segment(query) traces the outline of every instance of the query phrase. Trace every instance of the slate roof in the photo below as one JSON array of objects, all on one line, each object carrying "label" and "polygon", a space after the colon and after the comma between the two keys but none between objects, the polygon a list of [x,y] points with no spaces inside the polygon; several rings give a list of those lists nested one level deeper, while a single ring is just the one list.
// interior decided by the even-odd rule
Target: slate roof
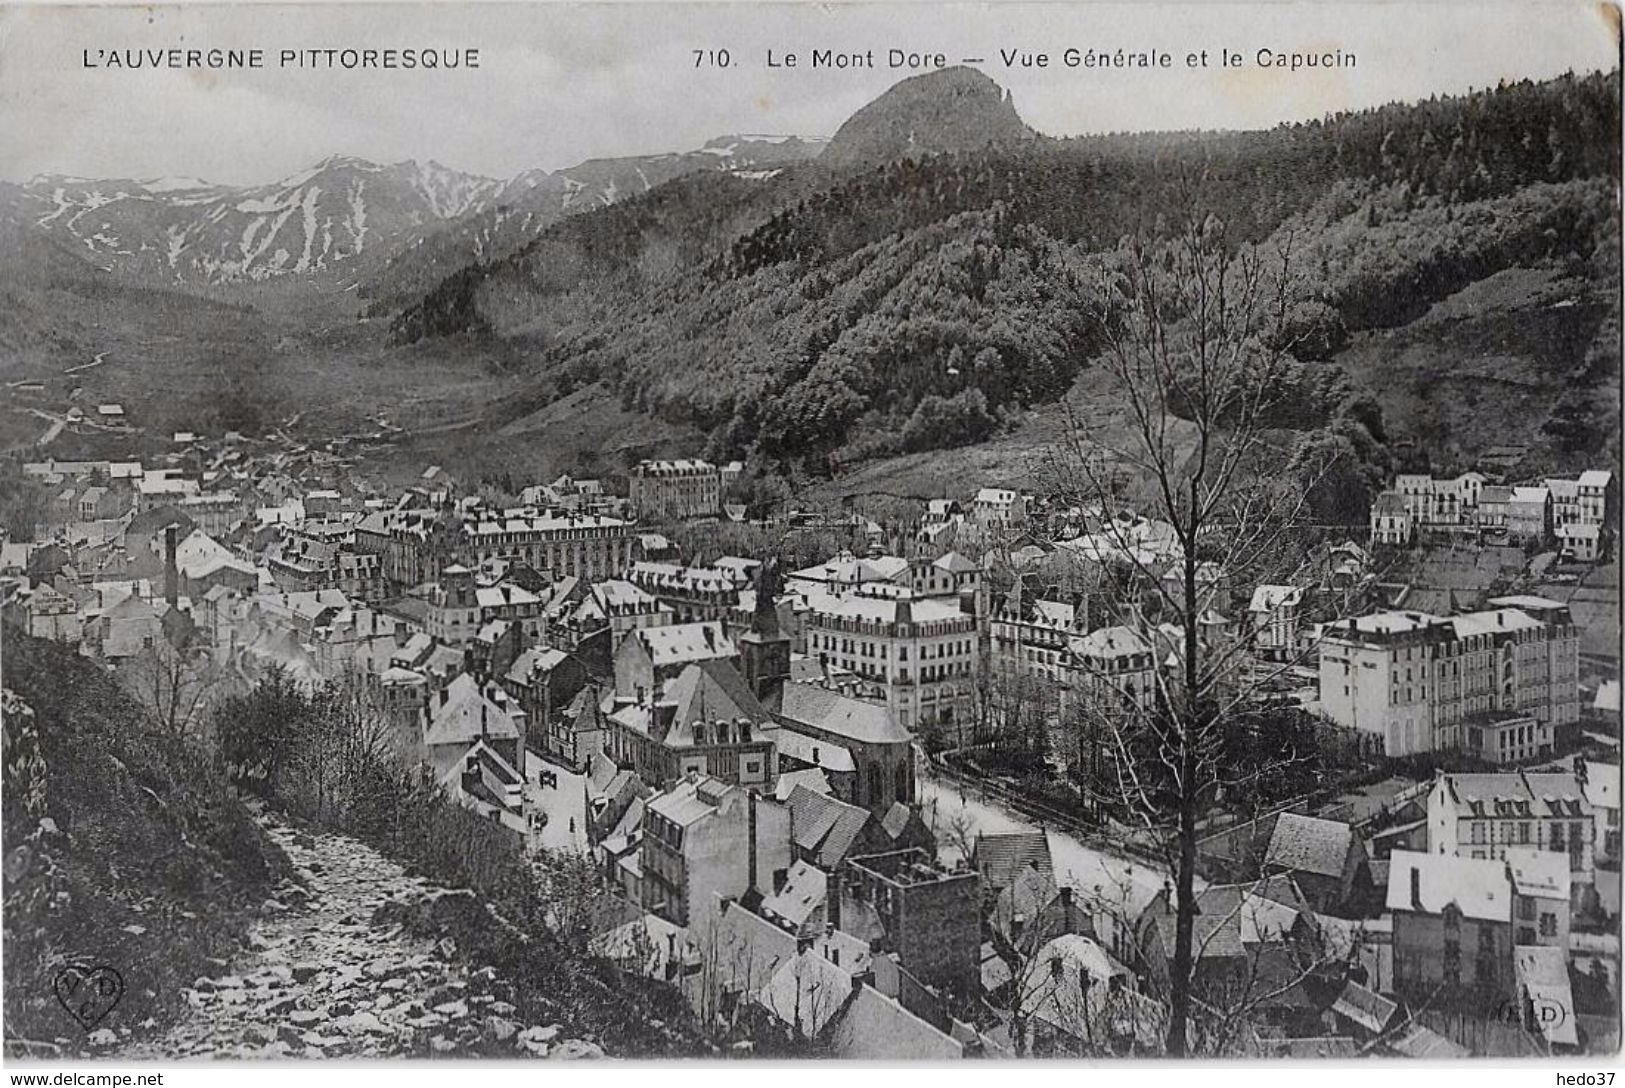
[{"label": "slate roof", "polygon": [[759,1003],[784,1023],[806,1038],[816,1038],[841,1011],[852,995],[852,983],[849,975],[839,967],[809,950],[780,966],[757,996]]},{"label": "slate roof", "polygon": [[1395,491],[1383,491],[1376,496],[1372,508],[1373,513],[1390,516],[1403,514],[1405,510],[1404,497]]},{"label": "slate roof", "polygon": [[822,732],[864,743],[907,743],[913,739],[912,735],[898,723],[895,715],[884,705],[857,699],[813,685],[787,682],[783,687],[779,716],[793,723],[801,723],[815,728]]},{"label": "slate roof", "polygon": [[[1197,914],[1194,920],[1193,949],[1199,959],[1244,957],[1249,945],[1271,944],[1283,940],[1300,915],[1308,911],[1291,877],[1283,874],[1247,883],[1209,886],[1197,893]],[[1170,958],[1175,944],[1176,916],[1170,899],[1163,897],[1160,909],[1152,916],[1161,945]]]},{"label": "slate roof", "polygon": [[956,552],[951,550],[932,563],[934,567],[954,574],[971,573],[981,570],[979,564]]},{"label": "slate roof", "polygon": [[[1503,862],[1442,854],[1427,854],[1396,850],[1390,856],[1390,869],[1386,905],[1389,910],[1438,914],[1453,903],[1465,917],[1506,923],[1510,917],[1510,887]],[[1413,903],[1411,872],[1419,873],[1419,903]]]},{"label": "slate roof", "polygon": [[717,811],[718,805],[700,795],[701,787],[709,783],[713,788],[720,787],[721,794],[733,788],[713,779],[698,777],[679,779],[668,791],[650,799],[646,804],[647,810],[658,814],[680,827],[685,827]]},{"label": "slate roof", "polygon": [[534,646],[525,650],[516,657],[506,674],[506,679],[517,684],[528,685],[537,673],[550,673],[567,659],[567,655],[564,651],[544,646]]},{"label": "slate roof", "polygon": [[765,898],[759,907],[763,913],[775,915],[799,930],[826,901],[828,876],[824,871],[804,861],[797,861],[789,870],[782,890]]},{"label": "slate roof", "polygon": [[1560,1010],[1560,1015],[1536,1015],[1538,1029],[1549,1043],[1573,1046],[1578,1044],[1575,1021],[1575,1009],[1566,951],[1560,947],[1540,946],[1520,946],[1514,949],[1514,962],[1516,977],[1538,1013],[1544,1010]]},{"label": "slate roof", "polygon": [[1456,1059],[1470,1057],[1471,1052],[1434,1031],[1419,1024],[1412,1024],[1389,1041],[1388,1047],[1395,1052],[1409,1058],[1437,1060]]},{"label": "slate roof", "polygon": [[1053,881],[1054,869],[1046,833],[1042,831],[979,833],[973,848],[972,862],[981,873],[984,886],[995,891],[1010,887],[1023,868],[1030,866]]},{"label": "slate roof", "polygon": [[793,790],[799,786],[820,794],[828,794],[832,791],[828,780],[821,768],[814,767],[785,773],[778,776],[775,788],[775,799],[781,802],[787,801]]},{"label": "slate roof", "polygon": [[702,931],[704,937],[713,940],[715,970],[722,985],[755,993],[761,990],[781,966],[795,958],[797,951],[797,936],[734,901],[721,911],[714,929]]},{"label": "slate roof", "polygon": [[1559,900],[1566,904],[1570,900],[1571,878],[1568,857],[1564,853],[1540,850],[1532,847],[1507,847],[1503,854],[1516,891],[1520,896]]},{"label": "slate roof", "polygon": [[1349,824],[1288,812],[1278,816],[1266,856],[1266,865],[1333,878],[1341,877],[1353,838],[1353,831]]},{"label": "slate roof", "polygon": [[842,802],[835,798],[799,786],[791,792],[788,802],[792,815],[792,836],[797,847],[814,855],[814,860],[819,867],[830,870],[846,858],[870,818],[867,810]]},{"label": "slate roof", "polygon": [[1059,889],[1049,875],[1029,866],[1022,869],[1011,884],[999,892],[993,908],[992,917],[994,926],[1008,937],[1014,939],[1017,919],[1030,928],[1043,912],[1059,896]]},{"label": "slate roof", "polygon": [[1359,1056],[1358,1046],[1352,1038],[1337,1036],[1319,1036],[1264,1040],[1263,1044],[1274,1057],[1297,1059],[1353,1058]]},{"label": "slate roof", "polygon": [[804,763],[833,772],[855,772],[855,763],[848,749],[841,745],[802,734],[789,727],[781,727],[773,735],[779,753]]},{"label": "slate roof", "polygon": [[881,827],[888,837],[894,840],[898,838],[906,831],[913,814],[909,806],[899,801],[894,802],[881,821]]},{"label": "slate roof", "polygon": [[1332,1005],[1332,1012],[1342,1016],[1373,1035],[1379,1034],[1386,1029],[1398,1009],[1398,1005],[1393,1001],[1353,981],[1347,983]]},{"label": "slate roof", "polygon": [[1256,587],[1249,605],[1249,613],[1269,613],[1284,605],[1295,604],[1301,602],[1302,590],[1296,586],[1263,584]]},{"label": "slate roof", "polygon": [[774,724],[771,715],[763,708],[738,671],[726,662],[708,660],[686,666],[666,688],[660,702],[676,704],[673,724],[665,742],[669,745],[693,744],[692,723],[697,720],[709,723],[724,721],[732,724],[743,718],[748,720],[755,730],[770,729]]},{"label": "slate roof", "polygon": [[1157,1002],[1128,988],[1113,988],[1111,981],[1131,977],[1131,973],[1090,937],[1067,933],[1048,942],[1038,953],[1030,977],[1059,979],[1056,985],[1027,986],[1020,996],[1020,1012],[1029,1019],[1044,1022],[1079,1040],[1100,1039],[1121,1033],[1132,1033],[1141,1045],[1154,1045],[1165,1017]]},{"label": "slate roof", "polygon": [[651,628],[640,628],[627,635],[642,643],[654,667],[658,668],[680,664],[736,656],[736,649],[732,640],[727,637],[721,623],[713,621]]},{"label": "slate roof", "polygon": [[1586,779],[1584,790],[1587,799],[1594,809],[1620,808],[1621,773],[1619,764],[1608,764],[1595,761],[1586,761]]},{"label": "slate roof", "polygon": [[445,704],[435,703],[424,739],[426,746],[469,744],[483,735],[498,739],[515,739],[519,734],[506,706],[499,705],[487,697],[473,677],[465,673],[458,676],[448,687]]},{"label": "slate roof", "polygon": [[864,985],[855,995],[829,1033],[830,1049],[835,1056],[845,1059],[871,1061],[946,1061],[963,1058],[963,1045],[872,987]]},{"label": "slate roof", "polygon": [[[1444,774],[1443,782],[1459,801],[1486,817],[1531,818],[1558,816],[1565,818],[1587,818],[1593,815],[1586,792],[1572,772],[1540,773],[1513,772],[1480,774]],[[1556,804],[1562,811],[1553,810]]]},{"label": "slate roof", "polygon": [[1098,659],[1116,659],[1127,655],[1149,653],[1152,647],[1136,632],[1127,626],[1118,625],[1098,629],[1086,635],[1069,640],[1069,646],[1073,654],[1082,657]]}]

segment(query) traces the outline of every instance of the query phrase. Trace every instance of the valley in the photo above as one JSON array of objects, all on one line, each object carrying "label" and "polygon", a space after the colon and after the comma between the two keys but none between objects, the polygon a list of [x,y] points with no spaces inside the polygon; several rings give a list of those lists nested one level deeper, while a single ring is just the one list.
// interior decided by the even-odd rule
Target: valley
[{"label": "valley", "polygon": [[[951,68],[907,80],[852,115],[829,140],[753,135],[722,137],[691,153],[602,160],[495,181],[427,162],[385,166],[339,155],[271,185],[233,189],[191,179],[128,181],[46,178],[0,189],[7,308],[0,316],[1,442],[22,450],[49,436],[58,456],[106,449],[108,435],[71,417],[111,401],[124,407],[137,445],[182,431],[262,433],[278,426],[313,444],[400,427],[366,467],[392,477],[438,462],[478,479],[578,471],[616,475],[644,457],[702,453],[745,460],[822,495],[882,492],[928,496],[1026,480],[1064,429],[1062,402],[1095,403],[1089,372],[1118,239],[1156,235],[1151,213],[1192,198],[1230,221],[1242,242],[1297,247],[1294,292],[1315,322],[1305,363],[1323,384],[1380,407],[1388,456],[1465,464],[1491,445],[1528,446],[1536,467],[1563,471],[1617,451],[1617,386],[1604,362],[1617,350],[1615,217],[1599,178],[1617,167],[1587,136],[1609,117],[1604,76],[1531,84],[1261,133],[1151,135],[1053,140],[1031,130],[999,85],[970,69]],[[1478,174],[1438,151],[1430,132],[1447,124],[1483,127]],[[1515,108],[1549,119],[1542,146],[1504,138],[1496,117]],[[1344,407],[1330,402],[1295,425],[1307,433],[1337,425]],[[1200,195],[1180,190],[1175,163],[1206,172]],[[1285,196],[1273,178],[1306,178]]]}]

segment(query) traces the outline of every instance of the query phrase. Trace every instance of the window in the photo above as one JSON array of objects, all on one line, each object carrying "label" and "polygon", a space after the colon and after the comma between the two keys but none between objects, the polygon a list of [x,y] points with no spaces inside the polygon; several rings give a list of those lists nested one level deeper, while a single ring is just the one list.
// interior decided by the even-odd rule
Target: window
[{"label": "window", "polygon": [[1520,897],[1518,900],[1518,906],[1517,915],[1520,920],[1534,920],[1536,916],[1535,904],[1534,900],[1526,897]]},{"label": "window", "polygon": [[1526,844],[1530,842],[1530,823],[1525,821],[1518,824],[1517,837],[1517,842],[1521,844]]},{"label": "window", "polygon": [[1557,929],[1556,914],[1549,912],[1542,912],[1540,916],[1540,934],[1544,937],[1555,937],[1557,933]]}]

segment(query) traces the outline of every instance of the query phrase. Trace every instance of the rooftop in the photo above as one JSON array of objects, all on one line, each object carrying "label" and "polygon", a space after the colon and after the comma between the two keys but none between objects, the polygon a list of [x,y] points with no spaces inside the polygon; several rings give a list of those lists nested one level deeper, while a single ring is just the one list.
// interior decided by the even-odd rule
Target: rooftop
[{"label": "rooftop", "polygon": [[1439,914],[1452,905],[1466,917],[1478,920],[1510,922],[1511,909],[1509,884],[1506,869],[1501,861],[1442,854],[1428,854],[1396,850],[1391,854],[1386,906],[1389,910]]}]

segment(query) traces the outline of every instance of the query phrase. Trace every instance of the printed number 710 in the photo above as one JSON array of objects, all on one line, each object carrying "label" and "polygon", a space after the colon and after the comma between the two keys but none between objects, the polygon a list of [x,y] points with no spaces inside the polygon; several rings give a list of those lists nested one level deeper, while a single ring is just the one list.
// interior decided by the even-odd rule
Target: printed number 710
[{"label": "printed number 710", "polygon": [[731,66],[731,53],[726,49],[693,49],[695,68],[707,67],[726,68]]}]

